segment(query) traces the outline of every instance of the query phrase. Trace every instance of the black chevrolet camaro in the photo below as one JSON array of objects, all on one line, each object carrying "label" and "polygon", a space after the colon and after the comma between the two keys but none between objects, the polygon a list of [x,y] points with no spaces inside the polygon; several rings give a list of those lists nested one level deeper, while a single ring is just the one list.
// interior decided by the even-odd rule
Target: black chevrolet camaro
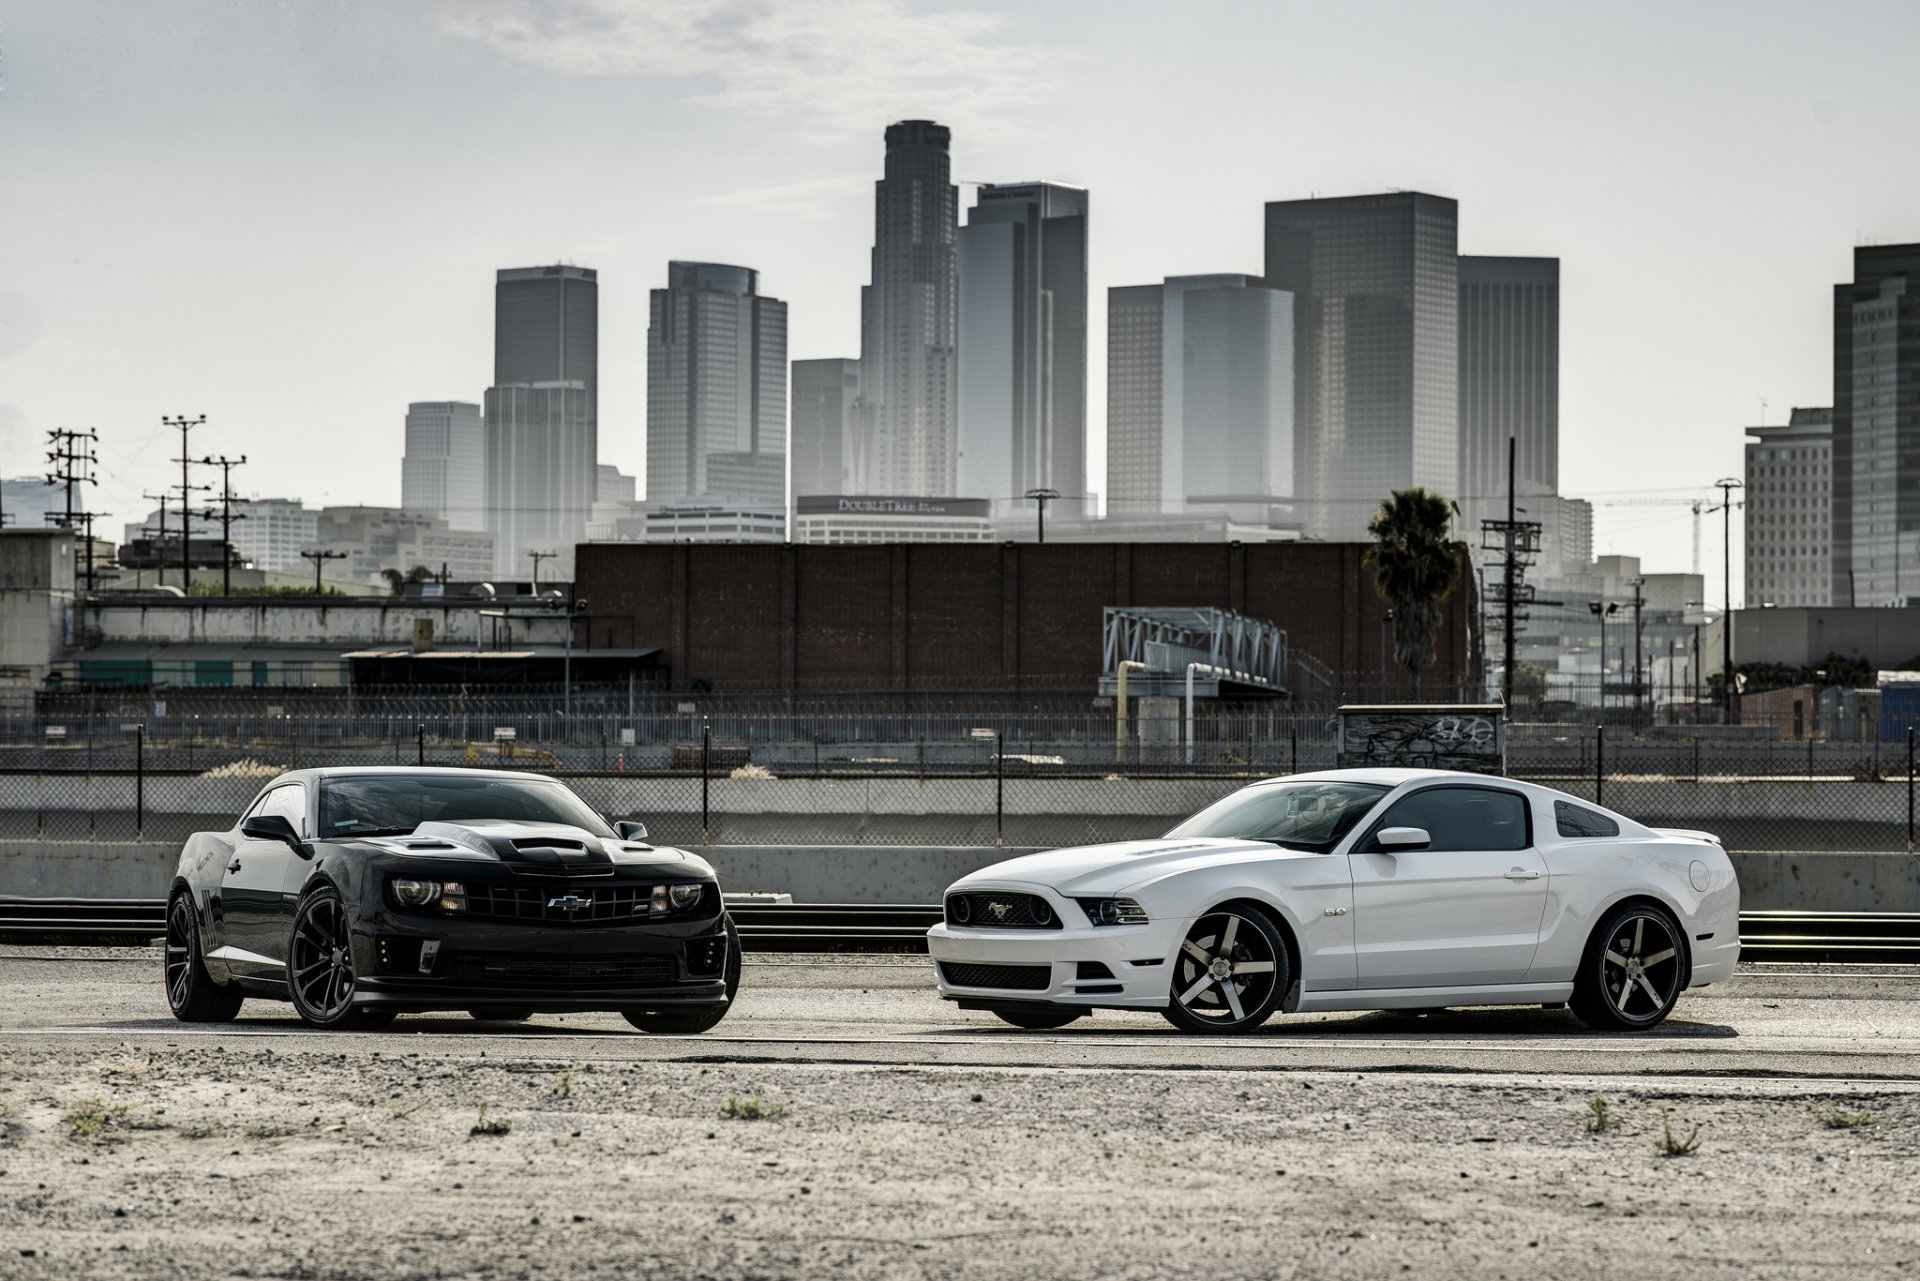
[{"label": "black chevrolet camaro", "polygon": [[518,1021],[539,1013],[617,1011],[639,1030],[668,1033],[704,1032],[724,1018],[738,987],[741,949],[711,865],[690,853],[648,844],[640,823],[609,824],[560,782],[537,775],[486,770],[381,767],[297,770],[265,786],[230,831],[194,834],[181,855],[167,906],[165,984],[172,1012],[184,1021],[232,1020],[248,995],[290,1001],[306,1023],[326,1028],[379,1028],[402,1012],[464,1010],[477,1018]]}]

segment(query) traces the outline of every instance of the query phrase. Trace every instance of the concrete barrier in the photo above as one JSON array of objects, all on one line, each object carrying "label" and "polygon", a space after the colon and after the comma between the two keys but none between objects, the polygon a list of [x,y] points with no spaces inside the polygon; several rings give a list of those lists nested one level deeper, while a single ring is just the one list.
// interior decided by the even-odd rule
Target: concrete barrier
[{"label": "concrete barrier", "polygon": [[[788,892],[799,903],[934,903],[951,882],[970,871],[1031,851],[989,846],[832,846],[717,845],[695,849],[712,860],[726,889],[732,892]],[[1920,912],[1920,860],[1904,854],[1820,851],[1730,851],[1741,881],[1743,907],[1749,910]],[[172,843],[26,840],[0,840],[0,896],[154,899],[164,897],[179,851]]]}]

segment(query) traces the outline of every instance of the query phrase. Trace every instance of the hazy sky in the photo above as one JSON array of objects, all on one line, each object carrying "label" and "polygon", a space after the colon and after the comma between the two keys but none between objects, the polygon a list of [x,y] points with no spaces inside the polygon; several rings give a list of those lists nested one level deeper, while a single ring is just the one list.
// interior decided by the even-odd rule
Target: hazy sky
[{"label": "hazy sky", "polygon": [[[1741,427],[1831,399],[1830,285],[1848,276],[1853,245],[1920,240],[1920,96],[1912,76],[1920,13],[1915,3],[1142,3],[1135,0],[812,0],[332,0],[14,0],[0,24],[0,472],[34,472],[48,428],[97,427],[104,475],[96,506],[135,520],[177,446],[161,415],[206,413],[194,453],[247,453],[238,488],[323,502],[398,502],[403,412],[410,399],[479,399],[490,378],[493,269],[563,260],[600,271],[602,459],[643,475],[646,298],[674,257],[747,264],[790,307],[791,357],[858,355],[858,288],[865,280],[884,125],[927,115],[952,125],[958,180],[1058,179],[1092,189],[1092,486],[1104,479],[1104,288],[1173,274],[1261,270],[1263,200],[1413,187],[1460,200],[1462,252],[1562,258],[1562,492],[1588,497],[1682,494],[1740,469]],[[1600,507],[1596,550],[1643,554],[1650,570],[1687,568],[1689,516],[1681,509]]]}]

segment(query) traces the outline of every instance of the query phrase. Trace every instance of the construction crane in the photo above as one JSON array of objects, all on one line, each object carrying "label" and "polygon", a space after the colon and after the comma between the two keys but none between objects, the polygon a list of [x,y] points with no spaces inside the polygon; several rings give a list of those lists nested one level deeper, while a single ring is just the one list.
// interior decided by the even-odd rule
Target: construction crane
[{"label": "construction crane", "polygon": [[1677,498],[1631,498],[1590,500],[1597,506],[1685,507],[1692,510],[1692,572],[1697,575],[1702,573],[1701,550],[1701,518],[1704,513],[1720,510],[1710,498]]}]

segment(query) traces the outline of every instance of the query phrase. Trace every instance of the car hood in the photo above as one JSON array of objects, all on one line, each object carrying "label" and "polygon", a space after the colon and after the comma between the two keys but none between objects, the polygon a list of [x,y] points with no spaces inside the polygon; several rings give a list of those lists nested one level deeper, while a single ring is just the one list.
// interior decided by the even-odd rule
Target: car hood
[{"label": "car hood", "polygon": [[617,838],[604,838],[570,825],[492,820],[470,820],[462,822],[425,821],[408,835],[366,838],[362,843],[413,857],[491,858],[516,872],[552,876],[602,876],[617,873],[627,876],[644,868],[681,877],[713,877],[713,869],[705,860],[681,850]]},{"label": "car hood", "polygon": [[955,891],[971,884],[1018,882],[1046,886],[1069,896],[1114,894],[1176,872],[1243,862],[1325,857],[1314,852],[1285,849],[1267,842],[1227,838],[1181,838],[1132,841],[1050,850],[1011,859],[981,869],[954,883]]}]

